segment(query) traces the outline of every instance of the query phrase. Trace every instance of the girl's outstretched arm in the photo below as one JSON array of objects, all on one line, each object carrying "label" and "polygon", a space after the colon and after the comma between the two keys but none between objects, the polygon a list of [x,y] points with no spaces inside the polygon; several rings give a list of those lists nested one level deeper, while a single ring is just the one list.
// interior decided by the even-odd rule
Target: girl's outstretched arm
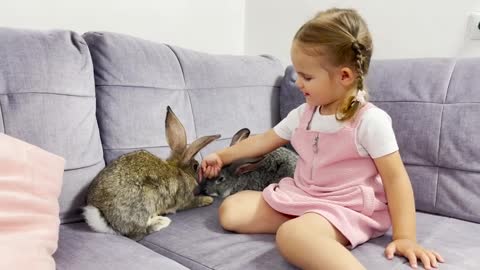
[{"label": "girl's outstretched arm", "polygon": [[232,146],[219,151],[217,153],[223,161],[224,165],[228,165],[233,161],[242,158],[251,158],[258,157],[264,155],[289,142],[289,141],[282,138],[277,135],[273,129],[269,129],[269,130],[263,133],[249,137]]},{"label": "girl's outstretched arm", "polygon": [[229,164],[233,161],[242,158],[252,158],[264,155],[289,142],[289,141],[278,136],[273,129],[270,129],[264,133],[249,137],[232,146],[223,149],[215,153],[211,153],[203,159],[201,164],[203,173],[207,178],[217,177],[222,167]]},{"label": "girl's outstretched arm", "polygon": [[416,220],[414,196],[411,183],[398,151],[373,160],[382,178],[383,183],[387,198],[389,211],[392,222],[393,240],[385,249],[385,254],[389,260],[396,254],[408,258],[410,264],[413,268],[417,268],[417,259],[421,260],[426,269],[431,269],[431,266],[437,267],[437,260],[444,263],[443,259],[437,252],[425,249],[416,243]]}]

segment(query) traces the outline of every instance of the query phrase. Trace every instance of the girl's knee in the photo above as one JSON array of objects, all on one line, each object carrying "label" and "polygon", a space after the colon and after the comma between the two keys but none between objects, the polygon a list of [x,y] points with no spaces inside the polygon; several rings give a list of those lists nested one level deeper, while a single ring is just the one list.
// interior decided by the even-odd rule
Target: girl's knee
[{"label": "girl's knee", "polygon": [[276,233],[276,244],[281,250],[283,246],[288,244],[292,239],[291,239],[295,232],[295,230],[298,230],[296,223],[294,219],[287,221],[280,225]]},{"label": "girl's knee", "polygon": [[[310,232],[307,231],[315,228],[309,228],[308,224],[305,223],[302,219],[298,217],[285,222],[278,228],[276,235],[276,239],[277,245],[281,248],[282,245],[288,245],[294,242],[301,242],[305,238],[305,234]],[[323,237],[320,232],[316,237]]]},{"label": "girl's knee", "polygon": [[277,228],[275,224],[282,222],[284,222],[285,217],[281,216],[267,205],[263,200],[261,192],[255,191],[242,191],[226,198],[219,207],[219,221],[222,227],[226,230],[242,233],[275,232]]},{"label": "girl's knee", "polygon": [[226,230],[231,231],[235,231],[240,220],[239,219],[238,210],[237,208],[238,206],[237,198],[233,195],[228,197],[221,203],[221,204],[218,210],[219,220],[221,226]]}]

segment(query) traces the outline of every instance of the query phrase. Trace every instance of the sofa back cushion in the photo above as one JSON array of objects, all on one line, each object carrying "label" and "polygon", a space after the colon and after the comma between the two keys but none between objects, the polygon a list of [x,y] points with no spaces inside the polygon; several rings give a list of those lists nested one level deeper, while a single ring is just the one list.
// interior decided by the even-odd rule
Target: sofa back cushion
[{"label": "sofa back cushion", "polygon": [[0,28],[0,132],[30,143],[66,159],[62,191],[60,197],[60,215],[63,223],[81,219],[79,207],[85,204],[85,192],[91,180],[104,166],[103,156],[95,113],[95,95],[92,63],[88,48],[82,37],[70,31],[36,31]]},{"label": "sofa back cushion", "polygon": [[[415,194],[416,206],[418,210],[459,218],[480,223],[480,208],[475,206],[480,204],[480,145],[480,75],[480,58],[450,59],[428,59],[380,60],[372,62],[367,81],[371,101],[390,114],[402,157],[412,182]],[[285,117],[289,110],[304,102],[303,97],[294,84],[295,71],[290,66],[282,83],[280,98],[281,118]]]},{"label": "sofa back cushion", "polygon": [[165,123],[166,107],[170,106],[185,127],[188,144],[198,137],[214,134],[220,134],[223,136],[200,152],[204,154],[228,145],[233,134],[242,127],[249,127],[253,133],[263,132],[278,121],[278,91],[283,69],[279,61],[265,56],[249,56],[211,55],[164,44],[156,43],[121,34],[102,32],[91,32],[83,35],[90,48],[94,66],[97,97],[97,114],[106,162],[110,162],[122,154],[139,149],[145,149],[163,158],[167,157],[170,151],[165,136]]}]

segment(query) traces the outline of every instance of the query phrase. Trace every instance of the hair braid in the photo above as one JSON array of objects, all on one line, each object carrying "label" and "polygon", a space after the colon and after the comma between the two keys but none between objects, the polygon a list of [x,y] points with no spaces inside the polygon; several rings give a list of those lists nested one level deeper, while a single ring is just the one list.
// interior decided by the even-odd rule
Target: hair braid
[{"label": "hair braid", "polygon": [[365,57],[362,52],[365,48],[361,43],[356,40],[352,42],[352,48],[355,54],[355,59],[356,67],[358,75],[357,82],[357,87],[359,91],[364,89],[364,65]]}]

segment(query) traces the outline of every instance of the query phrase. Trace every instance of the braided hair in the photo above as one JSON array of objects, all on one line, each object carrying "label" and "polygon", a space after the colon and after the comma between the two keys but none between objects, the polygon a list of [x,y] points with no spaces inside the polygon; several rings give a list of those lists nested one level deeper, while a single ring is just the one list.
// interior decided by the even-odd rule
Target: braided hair
[{"label": "braided hair", "polygon": [[365,46],[364,46],[359,42],[356,40],[352,42],[352,48],[355,54],[355,58],[356,70],[358,74],[357,81],[357,89],[358,91],[363,90],[364,86],[364,71],[363,73],[364,67],[365,57],[363,54],[364,49],[365,51]]}]

